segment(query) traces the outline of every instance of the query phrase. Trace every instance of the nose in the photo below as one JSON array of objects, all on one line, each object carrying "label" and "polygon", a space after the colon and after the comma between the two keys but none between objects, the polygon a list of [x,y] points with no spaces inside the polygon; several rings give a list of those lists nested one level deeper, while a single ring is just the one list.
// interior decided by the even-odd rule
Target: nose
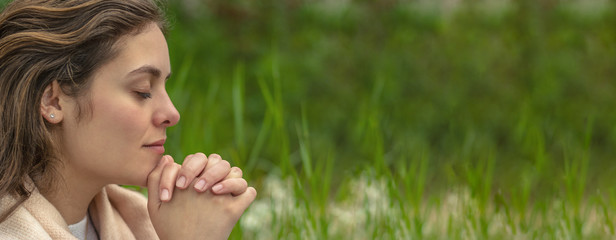
[{"label": "nose", "polygon": [[180,118],[180,114],[179,113],[173,104],[167,93],[165,91],[164,97],[160,99],[159,107],[156,110],[153,119],[155,125],[161,127],[169,127],[173,126],[177,124]]}]

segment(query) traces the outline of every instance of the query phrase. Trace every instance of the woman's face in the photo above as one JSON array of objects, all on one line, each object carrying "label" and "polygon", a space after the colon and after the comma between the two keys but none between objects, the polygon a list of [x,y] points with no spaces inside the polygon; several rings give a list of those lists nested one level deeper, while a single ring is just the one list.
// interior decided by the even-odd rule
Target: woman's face
[{"label": "woman's face", "polygon": [[60,100],[64,117],[62,124],[62,138],[61,142],[65,168],[72,174],[105,184],[111,183],[137,185],[145,186],[148,174],[156,166],[164,151],[163,144],[166,138],[166,128],[175,125],[179,119],[179,113],[173,105],[165,89],[165,83],[171,71],[167,43],[160,29],[153,22],[136,35],[130,35],[122,38],[118,45],[120,50],[119,55],[111,61],[102,66],[95,72],[88,93],[91,103],[82,105],[90,111],[84,111],[80,120],[77,120],[78,99]]}]

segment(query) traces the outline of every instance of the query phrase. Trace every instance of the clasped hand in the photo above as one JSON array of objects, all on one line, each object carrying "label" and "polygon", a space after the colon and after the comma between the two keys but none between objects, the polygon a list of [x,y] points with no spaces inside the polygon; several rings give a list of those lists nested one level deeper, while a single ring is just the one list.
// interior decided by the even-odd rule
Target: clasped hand
[{"label": "clasped hand", "polygon": [[236,167],[230,167],[229,163],[216,154],[212,154],[206,157],[203,153],[196,153],[186,157],[182,165],[176,164],[170,156],[164,156],[156,167],[148,176],[148,209],[152,223],[160,239],[226,239],[244,211],[256,197],[256,190],[248,186],[246,180],[242,178],[242,170]]}]

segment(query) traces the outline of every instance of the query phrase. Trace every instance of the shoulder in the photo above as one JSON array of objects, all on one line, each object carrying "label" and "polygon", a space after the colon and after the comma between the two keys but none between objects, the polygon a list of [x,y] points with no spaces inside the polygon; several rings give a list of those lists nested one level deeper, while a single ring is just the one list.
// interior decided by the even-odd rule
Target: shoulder
[{"label": "shoulder", "polygon": [[[0,240],[9,239],[52,239],[36,218],[22,204],[6,219],[0,223]],[[15,201],[13,197],[9,196],[5,196],[0,199],[0,202],[2,213],[8,210],[8,206],[12,206]]]}]

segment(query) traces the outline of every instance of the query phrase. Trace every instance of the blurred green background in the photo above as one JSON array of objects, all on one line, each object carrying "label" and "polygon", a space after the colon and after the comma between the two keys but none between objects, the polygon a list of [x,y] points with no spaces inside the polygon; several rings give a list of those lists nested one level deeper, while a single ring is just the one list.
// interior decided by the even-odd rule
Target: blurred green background
[{"label": "blurred green background", "polygon": [[[336,237],[323,226],[331,223],[328,206],[354,196],[353,178],[383,179],[389,191],[389,206],[402,212],[402,227],[410,230],[399,235],[390,229],[388,236],[428,236],[417,225],[427,221],[418,210],[442,204],[442,193],[460,188],[469,189],[472,199],[478,199],[480,208],[496,213],[504,210],[515,235],[511,211],[519,212],[518,231],[532,231],[533,213],[549,211],[554,201],[564,202],[561,211],[574,237],[614,235],[611,213],[616,205],[616,164],[612,163],[616,144],[616,91],[613,79],[616,74],[616,10],[613,1],[553,0],[415,0],[327,0],[313,1],[186,0],[169,2],[168,11],[174,25],[168,36],[174,74],[167,87],[182,116],[180,124],[169,131],[169,150],[178,159],[197,151],[218,153],[244,170],[245,178],[259,189],[268,188],[264,182],[269,177],[290,179],[298,208],[306,208],[320,237]],[[586,205],[602,206],[604,218],[598,234],[584,230]],[[490,215],[475,209],[481,215],[479,236],[489,237]],[[370,238],[386,232],[377,224],[369,234],[359,238]],[[277,238],[285,238],[294,230],[278,230]],[[556,233],[557,226],[541,230]],[[272,197],[262,191],[261,199]],[[235,231],[233,237],[243,236]]]},{"label": "blurred green background", "polygon": [[167,7],[174,25],[168,37],[174,70],[168,89],[182,115],[181,123],[170,131],[170,151],[179,156],[198,151],[219,153],[245,170],[247,178],[255,181],[269,174],[283,175],[306,171],[304,151],[309,155],[311,165],[332,160],[336,183],[367,169],[378,174],[395,173],[395,169],[425,155],[429,157],[427,186],[432,190],[455,184],[466,184],[465,168],[487,158],[494,158],[494,187],[509,191],[524,177],[534,178],[539,195],[552,195],[558,192],[567,161],[587,159],[587,186],[594,188],[610,187],[614,180],[616,164],[612,164],[616,144],[615,111],[616,40],[614,4],[603,1],[384,1],[239,1],[171,1]]},{"label": "blurred green background", "polygon": [[178,125],[169,129],[167,150],[177,161],[194,152],[217,153],[244,170],[244,176],[260,194],[233,231],[231,239],[607,239],[616,237],[614,218],[616,211],[616,165],[614,161],[616,141],[616,3],[606,0],[170,0],[164,4],[173,27],[167,35],[174,74],[166,86],[182,117]]}]

